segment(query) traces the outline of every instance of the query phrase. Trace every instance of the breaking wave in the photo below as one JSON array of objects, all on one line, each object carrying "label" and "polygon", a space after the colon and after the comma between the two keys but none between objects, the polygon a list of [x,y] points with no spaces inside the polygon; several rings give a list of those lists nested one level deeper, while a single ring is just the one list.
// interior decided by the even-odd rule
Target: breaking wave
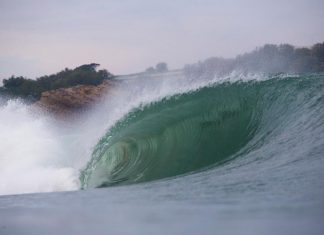
[{"label": "breaking wave", "polygon": [[286,153],[285,158],[276,161],[294,162],[306,156],[310,158],[318,157],[323,152],[324,140],[324,75],[308,75],[306,76],[277,76],[259,81],[253,79],[223,82],[209,83],[196,89],[191,89],[147,103],[132,109],[112,126],[100,140],[95,147],[90,161],[82,172],[80,177],[82,188],[103,187],[119,184],[126,184],[149,181],[203,171],[207,171],[212,168],[219,167],[236,158],[243,158],[252,152],[258,154],[260,158],[266,159],[274,156],[278,153]]}]

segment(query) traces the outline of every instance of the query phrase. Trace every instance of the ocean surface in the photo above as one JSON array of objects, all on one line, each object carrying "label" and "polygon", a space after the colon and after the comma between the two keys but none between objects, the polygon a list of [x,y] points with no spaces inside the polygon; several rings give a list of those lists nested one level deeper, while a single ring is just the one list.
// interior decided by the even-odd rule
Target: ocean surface
[{"label": "ocean surface", "polygon": [[245,74],[233,73],[225,77],[188,79],[179,71],[152,76],[121,77],[118,86],[105,97],[103,101],[73,120],[67,121],[59,120],[18,100],[11,100],[0,107],[0,234],[324,234],[324,74],[291,75]]}]

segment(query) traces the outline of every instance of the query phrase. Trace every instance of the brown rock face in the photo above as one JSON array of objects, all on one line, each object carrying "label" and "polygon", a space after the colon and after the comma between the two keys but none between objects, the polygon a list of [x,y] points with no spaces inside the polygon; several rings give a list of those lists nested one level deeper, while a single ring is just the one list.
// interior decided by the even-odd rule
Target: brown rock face
[{"label": "brown rock face", "polygon": [[92,104],[100,99],[108,90],[114,86],[115,82],[107,80],[101,84],[97,86],[91,85],[78,85],[73,87],[67,88],[60,88],[60,89],[43,92],[39,101],[37,101],[34,105],[43,109],[53,114],[60,116],[68,116],[82,111],[88,108]]}]

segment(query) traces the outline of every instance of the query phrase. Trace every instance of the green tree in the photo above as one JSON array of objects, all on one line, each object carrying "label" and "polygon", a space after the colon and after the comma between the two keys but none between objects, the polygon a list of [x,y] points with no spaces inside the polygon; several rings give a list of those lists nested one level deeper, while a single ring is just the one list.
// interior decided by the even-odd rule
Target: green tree
[{"label": "green tree", "polygon": [[55,74],[40,77],[35,80],[29,79],[22,77],[15,77],[13,76],[8,79],[3,79],[3,87],[0,92],[3,94],[24,98],[32,100],[36,100],[40,98],[42,92],[55,89],[69,87],[81,84],[88,85],[96,85],[100,84],[104,80],[113,78],[114,76],[105,69],[97,71],[96,72],[96,68],[100,65],[95,63],[88,64],[82,65],[72,70],[67,68]]}]

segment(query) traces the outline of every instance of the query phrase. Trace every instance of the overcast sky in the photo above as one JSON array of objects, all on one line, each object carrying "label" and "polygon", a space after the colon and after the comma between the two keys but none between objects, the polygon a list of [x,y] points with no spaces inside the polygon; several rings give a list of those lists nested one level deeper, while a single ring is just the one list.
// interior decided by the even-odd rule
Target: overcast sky
[{"label": "overcast sky", "polygon": [[82,64],[94,62],[99,63],[114,74],[125,74],[141,71],[161,61],[167,62],[170,68],[179,68],[188,63],[192,63],[213,56],[232,57],[236,55],[253,49],[266,43],[290,43],[297,46],[309,46],[315,43],[324,41],[324,0],[318,0],[209,0],[54,0],[50,1],[42,0],[0,0],[0,79],[13,75],[22,75],[32,78],[43,75],[57,72],[66,67],[73,68]]}]

